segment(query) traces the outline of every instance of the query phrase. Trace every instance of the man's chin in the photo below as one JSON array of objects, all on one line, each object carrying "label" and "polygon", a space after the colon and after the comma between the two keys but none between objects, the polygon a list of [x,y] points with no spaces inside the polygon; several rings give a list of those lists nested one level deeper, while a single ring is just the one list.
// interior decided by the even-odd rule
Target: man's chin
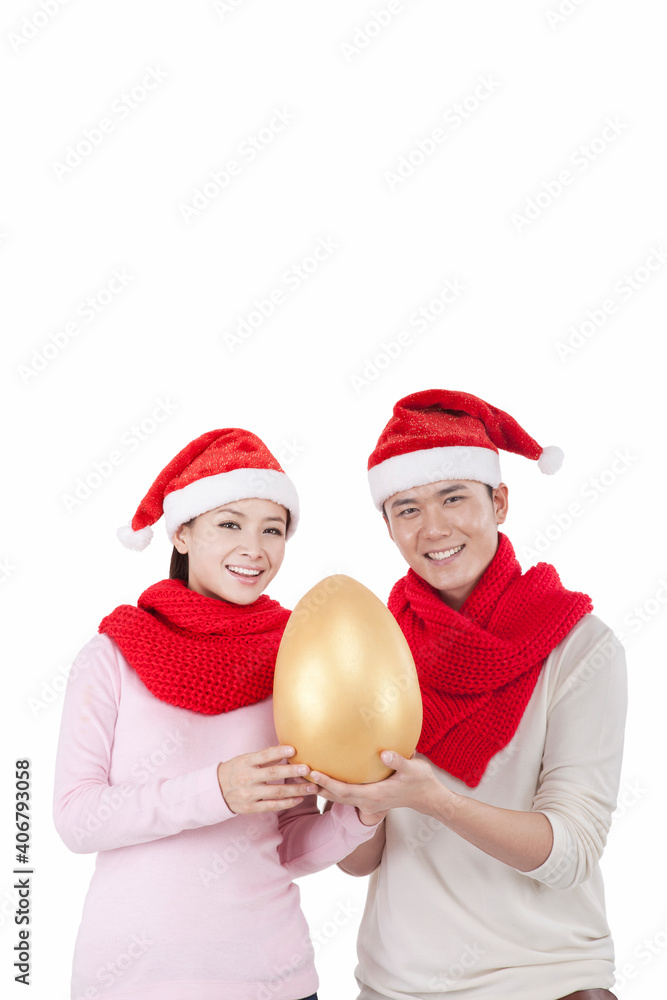
[{"label": "man's chin", "polygon": [[426,566],[422,568],[422,571],[418,573],[423,579],[438,591],[448,590],[457,585],[453,583],[452,576],[444,569]]}]

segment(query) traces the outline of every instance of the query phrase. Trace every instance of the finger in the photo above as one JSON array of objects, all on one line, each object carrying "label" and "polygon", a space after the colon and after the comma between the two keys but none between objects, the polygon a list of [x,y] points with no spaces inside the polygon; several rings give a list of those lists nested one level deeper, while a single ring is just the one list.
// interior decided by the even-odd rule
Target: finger
[{"label": "finger", "polygon": [[303,797],[279,800],[265,800],[259,805],[266,807],[259,810],[260,811],[279,811],[289,809],[299,804],[303,801]]},{"label": "finger", "polygon": [[387,766],[391,767],[400,772],[412,757],[408,759],[402,756],[395,751],[384,750],[380,755],[383,763]]},{"label": "finger", "polygon": [[[319,785],[315,784],[311,786],[315,789],[314,794],[324,797],[331,796],[332,794]],[[301,782],[299,782],[300,787],[302,787]]]},{"label": "finger", "polygon": [[308,777],[312,781],[316,783],[324,790],[332,793],[337,796],[343,795],[347,792],[354,792],[364,788],[364,785],[355,785],[342,782],[316,771],[311,771]]},{"label": "finger", "polygon": [[[315,784],[311,786],[315,791],[308,794],[315,794],[332,802],[337,800],[333,793],[325,789],[319,785]],[[299,779],[297,783],[301,790],[303,791],[303,787],[304,779]]]},{"label": "finger", "polygon": [[315,786],[318,788],[317,795],[327,800],[328,804],[332,804],[340,801],[339,797],[333,793],[324,788],[320,786]]},{"label": "finger", "polygon": [[264,813],[282,811],[292,808],[298,805],[303,801],[303,796],[298,798],[274,799],[259,800],[255,802],[251,811],[253,813]]},{"label": "finger", "polygon": [[248,754],[247,757],[251,764],[261,766],[277,762],[287,757],[293,756],[296,751],[293,746],[283,745],[279,745],[266,748],[260,751]]},{"label": "finger", "polygon": [[283,765],[277,764],[262,766],[262,774],[257,776],[262,782],[266,782],[276,780],[293,779],[308,776],[310,769],[307,765],[299,764],[287,764]]},{"label": "finger", "polygon": [[294,797],[302,797],[306,794],[315,794],[317,786],[312,784],[301,785],[293,784],[286,784],[280,785],[268,784],[263,788],[258,788],[258,797],[260,801],[265,801],[269,799],[278,799]]}]

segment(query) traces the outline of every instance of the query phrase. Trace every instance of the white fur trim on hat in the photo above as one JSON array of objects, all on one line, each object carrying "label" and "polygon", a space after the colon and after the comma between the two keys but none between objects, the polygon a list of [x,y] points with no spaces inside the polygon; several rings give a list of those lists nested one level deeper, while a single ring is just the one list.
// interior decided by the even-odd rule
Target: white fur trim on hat
[{"label": "white fur trim on hat", "polygon": [[290,513],[290,525],[285,537],[291,537],[295,530],[299,519],[299,507],[297,493],[293,483],[285,473],[269,469],[249,469],[241,468],[201,478],[180,489],[166,495],[163,505],[166,530],[170,541],[179,527],[193,518],[217,507],[240,499],[255,498],[271,500],[287,508]]},{"label": "white fur trim on hat", "polygon": [[368,475],[373,501],[378,510],[382,510],[383,503],[398,492],[440,481],[457,479],[478,481],[496,488],[502,480],[498,453],[488,448],[465,446],[450,446],[425,449],[394,456],[368,470]]}]

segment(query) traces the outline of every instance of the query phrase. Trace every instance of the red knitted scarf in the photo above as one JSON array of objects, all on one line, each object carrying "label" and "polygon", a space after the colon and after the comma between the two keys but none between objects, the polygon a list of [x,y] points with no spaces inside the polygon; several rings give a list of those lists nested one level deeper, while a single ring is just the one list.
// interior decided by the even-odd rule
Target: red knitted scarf
[{"label": "red knitted scarf", "polygon": [[207,715],[215,715],[259,702],[271,695],[277,650],[290,612],[264,594],[250,605],[238,605],[221,599],[209,598],[189,589],[183,581],[170,579],[154,584],[141,594],[137,606],[121,605],[99,623],[99,632],[108,634],[117,644],[148,690],[160,700]]},{"label": "red knitted scarf", "polygon": [[472,787],[478,785],[492,756],[508,744],[516,731],[535,686],[545,658],[583,616],[592,610],[592,602],[586,594],[565,590],[553,565],[539,563],[523,575],[508,538],[500,532],[497,552],[460,611],[454,611],[440,598],[439,593],[412,570],[394,585],[387,604],[406,637],[416,663],[423,698],[424,722],[417,749],[439,766]]}]

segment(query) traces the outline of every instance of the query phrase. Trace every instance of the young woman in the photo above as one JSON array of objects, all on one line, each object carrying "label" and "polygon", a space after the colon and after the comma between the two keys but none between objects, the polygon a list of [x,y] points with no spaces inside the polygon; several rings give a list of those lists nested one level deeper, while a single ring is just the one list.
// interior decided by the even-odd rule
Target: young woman
[{"label": "young woman", "polygon": [[376,835],[340,864],[353,875],[373,872],[359,936],[359,1000],[459,997],[463,1000],[612,1000],[614,948],[605,914],[604,893],[599,865],[618,792],[626,705],[624,651],[612,631],[592,613],[590,597],[564,589],[554,567],[542,562],[523,574],[507,536],[498,530],[508,514],[508,491],[500,476],[499,447],[539,461],[541,471],[554,472],[560,463],[553,449],[542,449],[508,414],[467,393],[430,389],[400,399],[369,460],[370,491],[391,537],[410,568],[392,589],[388,604],[406,637],[417,665],[424,705],[424,723],[416,754],[410,761],[391,751],[381,756],[397,772],[381,783],[347,786],[312,771],[330,801],[352,803],[369,811],[391,809]]},{"label": "young woman", "polygon": [[263,593],[282,565],[286,540],[296,528],[299,502],[293,485],[261,440],[247,431],[235,428],[211,431],[187,445],[158,476],[121,537],[129,547],[144,548],[163,513],[173,548],[171,577],[146,589],[135,606],[119,606],[100,623],[99,633],[80,653],[66,693],[56,765],[54,819],[61,837],[74,852],[99,852],[74,952],[72,1000],[311,1000],[317,987],[312,948],[293,878],[329,866],[374,834],[374,825],[365,825],[355,807],[338,806],[324,816],[318,812],[314,786],[305,782],[308,767],[286,763],[294,748],[277,745],[270,698],[276,653],[289,612]]}]

